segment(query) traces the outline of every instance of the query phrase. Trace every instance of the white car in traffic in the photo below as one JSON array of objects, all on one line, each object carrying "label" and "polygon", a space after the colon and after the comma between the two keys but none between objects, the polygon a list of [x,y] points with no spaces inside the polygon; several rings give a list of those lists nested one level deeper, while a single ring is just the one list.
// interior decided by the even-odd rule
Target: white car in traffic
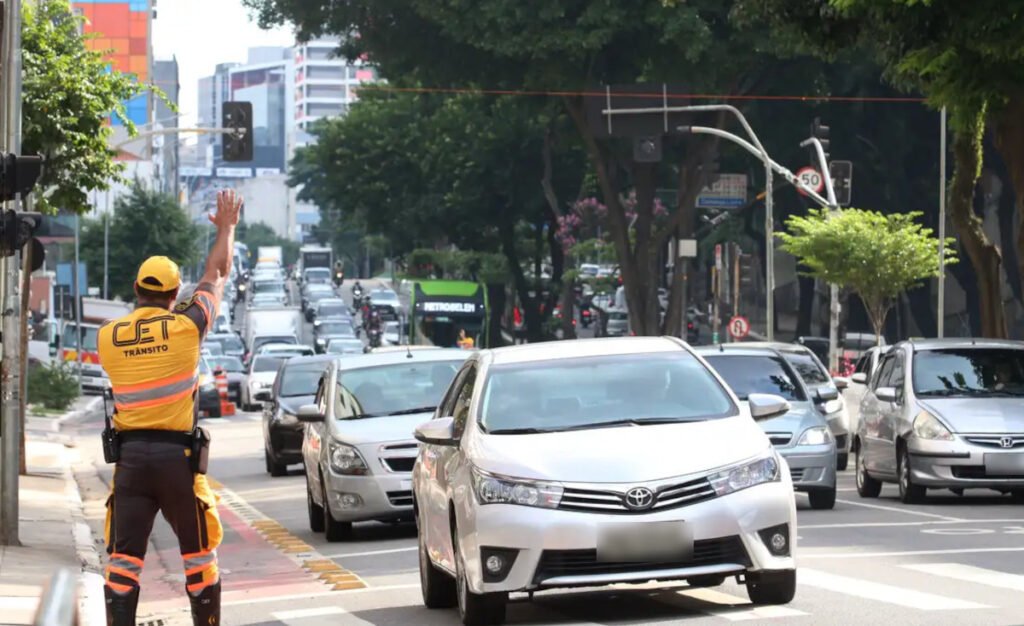
[{"label": "white car in traffic", "polygon": [[426,607],[458,607],[464,624],[501,624],[509,592],[683,579],[693,586],[715,586],[733,575],[746,584],[751,600],[758,604],[788,603],[795,593],[796,510],[789,471],[756,421],[784,414],[790,405],[779,396],[752,394],[742,406],[720,377],[682,342],[671,338],[626,338],[524,345],[474,353],[463,366],[432,419],[415,430],[421,444],[413,474],[414,504],[417,517],[421,587]]}]

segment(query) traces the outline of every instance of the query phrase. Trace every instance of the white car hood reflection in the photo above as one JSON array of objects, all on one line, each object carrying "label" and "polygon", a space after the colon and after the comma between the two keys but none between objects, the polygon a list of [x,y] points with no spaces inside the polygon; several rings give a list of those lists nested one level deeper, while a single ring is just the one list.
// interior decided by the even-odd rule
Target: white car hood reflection
[{"label": "white car hood reflection", "polygon": [[745,414],[735,417],[687,423],[613,427],[540,434],[509,435],[478,433],[463,441],[467,455],[473,464],[483,470],[512,477],[543,479],[562,482],[635,483],[696,473],[732,464],[767,452],[771,446],[766,436],[753,420]]}]

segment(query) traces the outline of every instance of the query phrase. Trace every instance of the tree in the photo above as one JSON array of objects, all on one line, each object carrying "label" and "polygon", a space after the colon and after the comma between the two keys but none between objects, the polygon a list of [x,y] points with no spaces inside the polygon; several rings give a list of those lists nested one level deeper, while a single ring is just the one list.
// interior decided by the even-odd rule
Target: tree
[{"label": "tree", "polygon": [[282,248],[283,263],[287,266],[295,263],[298,258],[299,244],[292,240],[281,237],[268,225],[262,222],[250,224],[242,222],[239,227],[236,239],[245,244],[253,255],[257,254],[257,249],[262,246],[278,246]]},{"label": "tree", "polygon": [[22,36],[23,71],[23,131],[22,154],[40,154],[46,161],[39,181],[36,208],[46,212],[54,212],[58,209],[80,213],[88,212],[88,191],[107,189],[112,181],[119,179],[125,165],[113,160],[116,153],[107,147],[112,130],[107,122],[112,114],[134,135],[135,127],[125,114],[124,102],[148,89],[162,97],[162,91],[136,81],[133,76],[112,71],[102,52],[87,50],[83,36],[79,31],[83,18],[73,15],[67,0],[50,0],[41,3],[23,2],[24,20]]},{"label": "tree", "polygon": [[[136,181],[128,194],[117,199],[109,226],[109,282],[111,294],[127,301],[134,299],[133,286],[138,268],[145,259],[153,255],[166,255],[183,267],[195,263],[200,252],[196,242],[201,240],[199,231],[173,196],[150,189]],[[104,227],[101,219],[83,221],[81,236],[81,255],[89,270],[89,283],[102,284],[104,241]]]},{"label": "tree", "polygon": [[[939,272],[938,240],[930,230],[914,222],[922,213],[886,214],[859,209],[846,209],[833,216],[826,209],[814,209],[806,216],[792,216],[786,222],[788,231],[779,234],[784,250],[797,257],[814,277],[850,290],[857,294],[865,305],[876,336],[880,339],[887,315],[897,296],[926,279],[937,276]],[[948,265],[956,261],[950,254],[945,260]]]}]

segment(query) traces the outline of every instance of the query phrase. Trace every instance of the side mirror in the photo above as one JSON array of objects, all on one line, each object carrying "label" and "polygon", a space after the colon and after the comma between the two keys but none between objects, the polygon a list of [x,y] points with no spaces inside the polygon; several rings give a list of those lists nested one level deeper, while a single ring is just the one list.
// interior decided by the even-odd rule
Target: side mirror
[{"label": "side mirror", "polygon": [[825,402],[838,399],[840,394],[836,388],[830,386],[818,387],[815,394],[819,402]]},{"label": "side mirror", "polygon": [[833,382],[838,390],[842,391],[848,388],[851,381],[851,379],[847,377],[833,377]]},{"label": "side mirror", "polygon": [[863,384],[867,384],[868,378],[866,372],[858,372],[851,375],[850,379],[852,383]]},{"label": "side mirror", "polygon": [[272,402],[271,392],[265,389],[256,392],[253,396],[253,399],[260,402]]},{"label": "side mirror", "polygon": [[753,393],[748,396],[748,404],[751,416],[756,421],[760,421],[770,419],[787,413],[791,407],[790,403],[782,397],[771,394],[761,394]]},{"label": "side mirror", "polygon": [[893,387],[880,387],[875,390],[875,394],[878,400],[882,402],[895,403],[897,398],[897,390]]},{"label": "side mirror", "polygon": [[324,421],[324,416],[320,411],[318,406],[314,404],[310,404],[300,406],[296,414],[296,418],[301,422],[314,423]]},{"label": "side mirror", "polygon": [[415,429],[414,436],[417,440],[423,443],[446,446],[454,446],[458,445],[454,432],[454,417],[445,417],[426,422]]}]

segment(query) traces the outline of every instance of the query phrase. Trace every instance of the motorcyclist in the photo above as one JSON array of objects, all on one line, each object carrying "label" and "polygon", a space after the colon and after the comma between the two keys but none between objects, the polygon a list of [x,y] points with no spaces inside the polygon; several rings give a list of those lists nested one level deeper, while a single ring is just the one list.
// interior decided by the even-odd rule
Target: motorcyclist
[{"label": "motorcyclist", "polygon": [[333,281],[336,287],[340,287],[343,283],[344,277],[344,270],[343,263],[339,260],[334,263],[333,277]]},{"label": "motorcyclist", "polygon": [[375,347],[379,347],[380,343],[380,339],[382,332],[382,321],[379,311],[371,307],[365,324],[367,330],[367,334],[371,346]]}]

